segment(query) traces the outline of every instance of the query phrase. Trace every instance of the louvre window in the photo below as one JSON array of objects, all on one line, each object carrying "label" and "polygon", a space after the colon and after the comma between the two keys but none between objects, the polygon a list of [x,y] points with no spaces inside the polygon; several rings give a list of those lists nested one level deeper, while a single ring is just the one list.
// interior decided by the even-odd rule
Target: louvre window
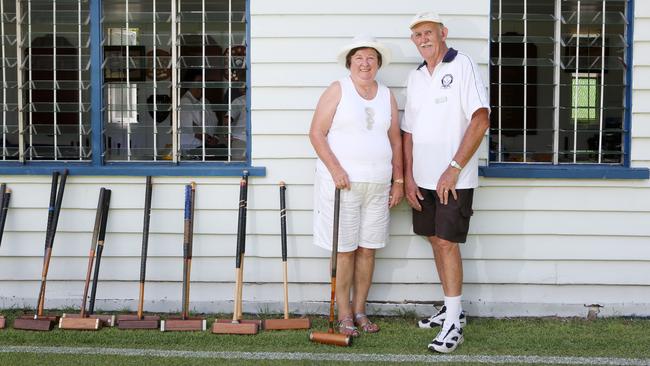
[{"label": "louvre window", "polygon": [[490,92],[492,108],[490,134],[490,162],[506,163],[577,164],[581,163],[623,165],[625,157],[625,124],[628,63],[628,0],[491,0]]},{"label": "louvre window", "polygon": [[[47,0],[18,1],[0,0],[1,26],[2,86],[1,91],[2,159],[26,163],[40,161],[78,161],[100,166],[114,162],[190,163],[197,162],[243,163],[250,161],[248,156],[247,43],[247,0],[211,1],[197,0],[106,0],[98,2],[100,11],[94,17],[89,0]],[[92,70],[101,71],[100,83],[94,85],[91,79]],[[94,41],[92,28],[102,35]],[[95,86],[102,92],[93,97],[92,91]]]},{"label": "louvre window", "polygon": [[246,161],[246,34],[244,1],[158,0],[105,0],[103,4],[104,64],[105,135],[106,159],[110,161],[166,161]]},{"label": "louvre window", "polygon": [[2,21],[0,30],[2,41],[2,134],[2,159],[26,161],[45,160],[89,160],[91,149],[89,107],[89,23],[88,2],[79,0],[49,1],[3,1],[1,5]]}]

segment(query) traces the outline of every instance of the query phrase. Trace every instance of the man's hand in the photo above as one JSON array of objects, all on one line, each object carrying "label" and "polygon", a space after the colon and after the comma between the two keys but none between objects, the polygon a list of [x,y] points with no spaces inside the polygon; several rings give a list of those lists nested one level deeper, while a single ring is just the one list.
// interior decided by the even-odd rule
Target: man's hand
[{"label": "man's hand", "polygon": [[206,134],[205,136],[206,146],[209,147],[215,147],[217,146],[219,142],[219,138],[215,136]]},{"label": "man's hand", "polygon": [[417,185],[412,177],[405,177],[405,192],[406,198],[410,206],[417,211],[421,211],[422,209],[421,205],[419,201],[424,199]]},{"label": "man's hand", "polygon": [[456,168],[449,166],[441,176],[438,181],[436,189],[436,193],[439,199],[441,204],[448,205],[449,194],[450,192],[456,201],[458,199],[456,190],[455,188],[460,174],[460,170]]}]

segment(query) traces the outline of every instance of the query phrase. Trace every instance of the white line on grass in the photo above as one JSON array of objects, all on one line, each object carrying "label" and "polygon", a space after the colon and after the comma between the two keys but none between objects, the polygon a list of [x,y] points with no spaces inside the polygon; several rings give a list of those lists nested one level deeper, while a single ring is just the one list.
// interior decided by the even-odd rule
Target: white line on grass
[{"label": "white line on grass", "polygon": [[468,362],[494,364],[512,363],[527,364],[559,364],[582,365],[619,365],[650,366],[650,359],[640,359],[596,357],[511,356],[467,355],[414,355],[380,354],[328,353],[246,352],[181,351],[148,349],[139,350],[135,349],[72,347],[7,346],[0,348],[0,353],[30,353],[104,355],[162,357],[217,359],[275,360],[337,361],[363,362],[424,362],[429,363],[452,362]]}]

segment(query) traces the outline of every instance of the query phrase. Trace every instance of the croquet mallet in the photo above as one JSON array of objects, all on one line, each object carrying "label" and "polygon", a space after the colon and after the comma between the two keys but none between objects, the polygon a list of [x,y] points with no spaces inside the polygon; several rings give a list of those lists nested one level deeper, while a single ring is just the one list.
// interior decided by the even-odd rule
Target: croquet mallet
[{"label": "croquet mallet", "polygon": [[88,259],[87,269],[79,315],[75,317],[71,317],[64,313],[59,322],[59,329],[82,330],[99,330],[103,324],[100,319],[87,317],[86,309],[86,305],[88,293],[98,240],[100,228],[102,221],[102,216],[104,213],[104,209],[105,193],[106,189],[102,187],[100,190],[95,220],[91,242]]},{"label": "croquet mallet", "polygon": [[[1,245],[4,232],[4,228],[8,209],[9,202],[11,194],[11,190],[6,188],[6,184],[2,183],[0,186],[0,197],[1,201],[0,208],[0,245]],[[6,324],[6,320],[4,316],[0,315],[0,329],[4,328]]]},{"label": "croquet mallet", "polygon": [[280,210],[281,244],[283,271],[284,306],[284,319],[266,319],[264,322],[264,329],[271,330],[309,329],[311,325],[310,318],[299,318],[289,319],[288,285],[287,254],[287,233],[286,216],[287,212],[286,207],[286,186],[284,182],[280,182]]},{"label": "croquet mallet", "polygon": [[55,315],[43,315],[44,307],[47,277],[52,253],[54,240],[67,178],[68,174],[67,168],[61,177],[59,182],[59,172],[53,172],[52,179],[52,187],[51,191],[50,204],[48,208],[48,219],[45,237],[45,248],[40,288],[37,303],[37,312],[33,315],[25,315],[18,318],[14,321],[14,329],[27,330],[47,331],[52,330],[59,317]]},{"label": "croquet mallet", "polygon": [[180,318],[171,318],[161,321],[160,331],[205,331],[207,324],[205,318],[189,316],[191,262],[192,257],[194,210],[195,200],[196,184],[192,181],[191,184],[185,186],[184,232],[183,249],[183,273],[182,296],[182,312]]},{"label": "croquet mallet", "polygon": [[331,253],[331,298],[330,303],[329,326],[327,333],[321,332],[310,332],[309,337],[310,341],[329,345],[346,346],[350,346],[352,341],[352,337],[339,333],[335,333],[334,327],[335,321],[335,305],[336,283],[337,256],[338,250],[339,223],[340,201],[340,189],[336,188],[335,193],[334,207],[333,226],[332,255]]},{"label": "croquet mallet", "polygon": [[213,324],[212,333],[217,334],[241,334],[248,335],[257,334],[261,324],[260,320],[245,320],[241,319],[242,311],[243,265],[245,250],[246,228],[247,195],[248,185],[248,171],[245,170],[240,181],[240,194],[238,218],[237,241],[235,260],[235,287],[233,316],[232,320],[224,319],[217,319]]},{"label": "croquet mallet", "polygon": [[[105,314],[94,314],[94,309],[97,289],[99,277],[99,273],[102,255],[105,244],[105,239],[108,215],[109,211],[111,195],[111,189],[104,189],[104,197],[102,202],[101,215],[101,219],[95,252],[94,265],[94,272],[91,285],[91,291],[88,308],[85,313],[85,317],[92,319],[99,319],[103,326],[113,327],[115,323],[115,315]],[[79,314],[67,314],[67,313],[62,316],[68,318],[78,318],[82,316]]]},{"label": "croquet mallet", "polygon": [[117,317],[117,325],[119,329],[158,329],[159,325],[160,317],[156,315],[143,315],[144,301],[144,293],[146,273],[146,266],[148,251],[148,245],[150,222],[152,191],[152,177],[147,175],[146,179],[144,211],[141,257],[139,295],[137,314],[133,315],[121,315]]},{"label": "croquet mallet", "polygon": [[115,315],[110,315],[96,314],[94,313],[97,289],[99,280],[100,266],[104,248],[105,248],[105,240],[111,197],[111,189],[106,189],[103,209],[102,220],[99,233],[97,248],[95,256],[95,267],[91,287],[91,291],[88,309],[87,313],[90,318],[99,318],[105,326],[113,327],[115,324]]}]

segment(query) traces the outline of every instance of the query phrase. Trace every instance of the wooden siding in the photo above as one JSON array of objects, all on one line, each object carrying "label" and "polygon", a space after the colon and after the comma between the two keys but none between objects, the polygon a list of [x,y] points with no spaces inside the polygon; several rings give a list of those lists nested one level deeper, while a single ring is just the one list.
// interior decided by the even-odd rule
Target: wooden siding
[{"label": "wooden siding", "polygon": [[[321,93],[331,82],[347,74],[335,61],[337,50],[357,33],[371,32],[393,49],[394,62],[380,72],[379,78],[392,89],[403,108],[406,75],[420,60],[408,37],[407,23],[414,12],[435,7],[450,26],[450,45],[470,54],[478,64],[484,81],[488,82],[489,1],[483,0],[449,2],[411,1],[341,0],[321,1],[276,0],[251,2],[252,122],[253,165],[267,167],[267,176],[251,178],[246,264],[245,311],[280,310],[281,278],[277,182],[287,181],[289,252],[290,300],[295,311],[327,312],[329,253],[311,244],[312,190],[315,156],[307,136],[313,110]],[[603,315],[650,314],[650,181],[595,180],[481,179],[468,241],[462,248],[465,268],[464,306],[473,314],[490,316],[535,315],[585,315],[584,304],[605,304]],[[180,307],[183,184],[193,180],[198,182],[192,284],[192,308],[202,311],[230,311],[233,284],[238,192],[238,178],[177,178],[154,178],[153,207],[148,270],[147,308],[159,311],[174,311]],[[106,309],[134,308],[137,294],[144,179],[119,177],[70,177],[55,243],[48,288],[48,306],[73,306],[79,303],[98,190],[102,185],[113,190],[97,306]],[[40,274],[50,177],[24,176],[3,176],[14,192],[0,253],[0,307],[33,306]],[[443,299],[427,241],[411,234],[410,211],[404,203],[393,211],[389,247],[379,250],[374,285],[370,293],[374,311],[387,311],[392,306],[410,306],[422,313],[431,311],[429,303]],[[632,166],[650,166],[650,2],[636,1],[632,112]],[[484,163],[487,151],[484,145],[479,152]]]}]

